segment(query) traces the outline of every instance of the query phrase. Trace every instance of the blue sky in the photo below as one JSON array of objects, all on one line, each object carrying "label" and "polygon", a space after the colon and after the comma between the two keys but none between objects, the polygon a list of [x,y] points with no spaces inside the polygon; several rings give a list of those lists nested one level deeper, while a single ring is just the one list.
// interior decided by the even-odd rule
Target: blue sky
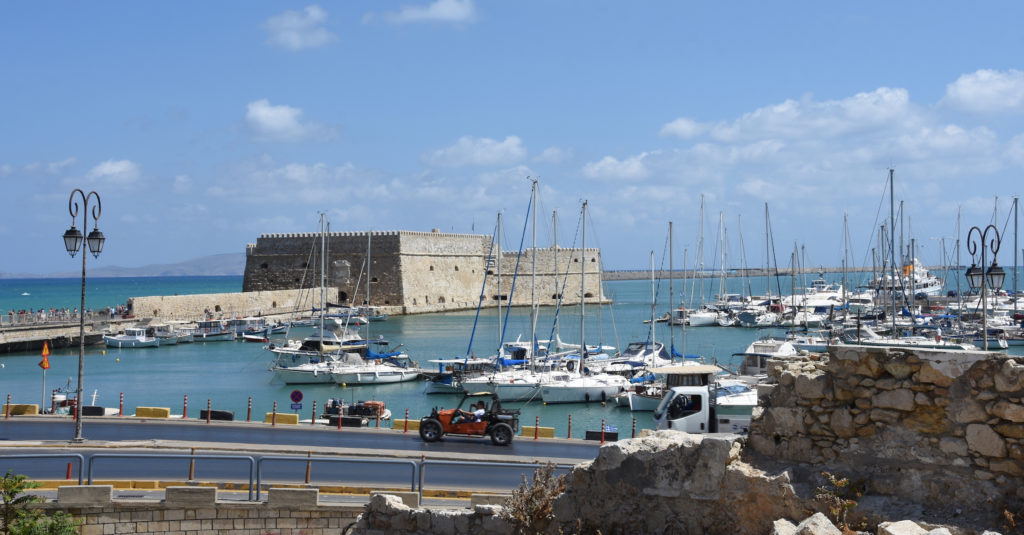
[{"label": "blue sky", "polygon": [[[953,239],[958,209],[965,228],[998,220],[1002,229],[1024,173],[1024,5],[1016,2],[703,2],[485,2],[469,0],[413,0],[310,4],[278,2],[6,2],[0,5],[0,208],[0,272],[74,271],[59,237],[70,224],[66,202],[73,187],[100,192],[104,205],[99,227],[108,237],[105,252],[89,265],[134,266],[242,250],[262,233],[315,231],[320,210],[328,212],[333,230],[400,229],[490,233],[497,211],[506,213],[506,244],[517,242],[533,176],[541,179],[540,245],[551,243],[550,211],[560,212],[559,243],[571,244],[581,200],[590,200],[589,244],[603,247],[606,268],[645,268],[651,251],[663,252],[668,221],[675,221],[676,265],[692,262],[697,246],[700,198],[705,196],[705,265],[714,265],[719,211],[728,230],[728,265],[739,265],[741,229],[747,265],[764,265],[764,205],[768,202],[779,262],[786,265],[794,243],[804,247],[808,265],[839,265],[843,255],[843,214],[849,218],[854,263],[868,266],[890,166],[896,169],[896,197],[905,201],[906,224],[927,263],[939,263],[940,238]],[[1013,264],[1008,240],[999,262]]]}]

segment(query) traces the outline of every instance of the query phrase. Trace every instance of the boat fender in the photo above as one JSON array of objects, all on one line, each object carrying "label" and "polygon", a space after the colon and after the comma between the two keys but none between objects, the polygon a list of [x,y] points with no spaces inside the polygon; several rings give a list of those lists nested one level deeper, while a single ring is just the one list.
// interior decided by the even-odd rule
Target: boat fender
[{"label": "boat fender", "polygon": [[601,393],[601,399],[602,403],[606,401],[606,393],[607,392],[603,391]]},{"label": "boat fender", "polygon": [[270,350],[271,348],[271,350],[275,348],[275,344],[274,343],[270,343],[269,348]]},{"label": "boat fender", "polygon": [[585,393],[584,397],[586,402],[590,402],[590,395],[589,393]]}]

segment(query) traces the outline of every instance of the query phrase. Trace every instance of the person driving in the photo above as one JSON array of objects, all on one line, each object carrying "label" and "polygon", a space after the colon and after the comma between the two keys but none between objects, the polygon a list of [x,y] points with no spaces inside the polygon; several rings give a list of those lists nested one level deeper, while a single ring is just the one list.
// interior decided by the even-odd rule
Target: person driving
[{"label": "person driving", "polygon": [[475,404],[471,405],[472,411],[464,411],[460,410],[459,413],[463,422],[468,421],[476,422],[481,421],[486,413],[486,406],[485,402],[481,400]]}]

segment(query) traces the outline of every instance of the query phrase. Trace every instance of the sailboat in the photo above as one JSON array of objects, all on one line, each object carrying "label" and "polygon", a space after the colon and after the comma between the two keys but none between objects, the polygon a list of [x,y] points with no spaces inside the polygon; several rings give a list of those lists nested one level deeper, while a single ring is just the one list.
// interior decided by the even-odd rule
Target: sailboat
[{"label": "sailboat", "polygon": [[[606,401],[625,389],[629,384],[627,379],[619,375],[600,373],[587,375],[588,358],[585,341],[585,281],[586,261],[581,260],[580,307],[580,341],[579,362],[571,366],[567,363],[567,373],[550,377],[550,382],[540,385],[541,397],[544,403],[572,403],[596,401]],[[586,217],[587,201],[583,201],[582,210],[582,236],[581,255],[585,255],[586,247]]]},{"label": "sailboat", "polygon": [[[541,385],[550,381],[568,378],[565,372],[551,369],[549,364],[544,371],[536,361],[537,346],[536,327],[536,309],[535,298],[531,298],[531,340],[529,347],[513,346],[513,359],[506,359],[500,311],[499,315],[499,344],[498,353],[494,360],[495,371],[489,375],[467,379],[463,384],[467,391],[484,390],[493,392],[502,401],[528,401],[539,397]],[[533,179],[530,207],[536,207],[537,180]],[[534,260],[536,257],[536,210],[533,214],[534,230]],[[498,232],[499,237],[501,217],[499,213]],[[499,263],[499,286],[501,276]],[[520,366],[505,369],[505,366]],[[499,240],[499,259],[500,257],[500,238]],[[534,263],[534,281],[536,268]]]}]

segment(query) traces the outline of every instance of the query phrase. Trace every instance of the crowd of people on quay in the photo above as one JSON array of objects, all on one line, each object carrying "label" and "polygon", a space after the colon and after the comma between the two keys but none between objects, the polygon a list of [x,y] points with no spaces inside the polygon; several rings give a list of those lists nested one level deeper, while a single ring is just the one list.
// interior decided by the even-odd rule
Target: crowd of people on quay
[{"label": "crowd of people on quay", "polygon": [[[77,307],[71,308],[50,308],[11,310],[6,314],[0,317],[0,321],[5,325],[16,325],[72,322],[79,320],[79,311]],[[110,307],[105,307],[98,310],[86,309],[84,317],[88,320],[96,320],[122,318],[129,318],[132,314],[131,307],[127,304]]]}]

